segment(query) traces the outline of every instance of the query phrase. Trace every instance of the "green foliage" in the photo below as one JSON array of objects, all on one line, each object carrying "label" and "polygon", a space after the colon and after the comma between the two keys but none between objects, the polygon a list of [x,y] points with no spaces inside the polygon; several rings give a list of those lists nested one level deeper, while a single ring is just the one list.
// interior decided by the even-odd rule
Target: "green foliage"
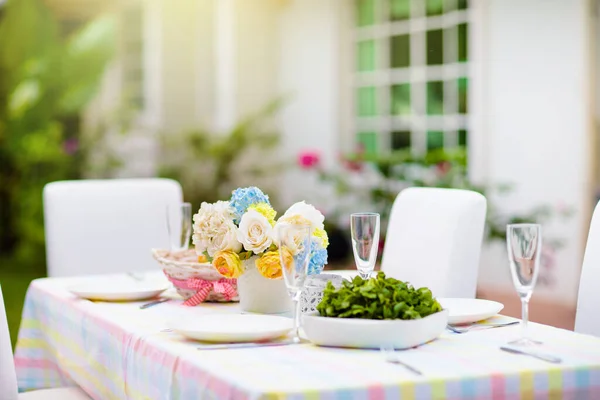
[{"label": "green foliage", "polygon": [[386,278],[385,273],[379,271],[376,277],[365,280],[358,276],[351,281],[344,281],[342,288],[336,289],[329,281],[324,292],[324,297],[316,308],[322,316],[344,318],[383,319],[401,319],[406,320],[422,318],[442,310],[441,306],[428,288],[415,289],[412,285],[393,278]]},{"label": "green foliage", "polygon": [[93,21],[66,38],[61,36],[58,22],[41,0],[12,0],[5,4],[0,19],[0,109],[0,259],[14,261],[6,265],[25,266],[42,272],[45,265],[43,221],[42,188],[45,184],[56,180],[78,178],[83,157],[78,146],[78,114],[95,93],[105,66],[113,54],[114,32],[115,28],[112,20],[106,18]]},{"label": "green foliage", "polygon": [[[231,197],[232,190],[239,186],[257,185],[255,180],[282,168],[268,161],[269,155],[279,144],[279,134],[265,127],[266,123],[283,105],[284,99],[278,99],[271,102],[257,112],[245,118],[235,125],[229,132],[223,133],[199,129],[181,134],[162,134],[163,141],[159,175],[179,181],[185,190],[184,197],[193,204],[194,209],[198,209],[201,202],[213,202]],[[244,157],[253,156],[248,165],[243,165]]]},{"label": "green foliage", "polygon": [[[457,148],[453,150],[438,149],[430,152],[423,156],[414,156],[408,151],[398,151],[385,155],[366,155],[361,153],[349,155],[345,161],[350,170],[361,170],[368,165],[374,167],[382,177],[381,181],[371,187],[369,194],[370,200],[382,217],[382,233],[386,234],[384,230],[394,201],[400,190],[406,187],[426,187],[455,188],[475,191],[485,196],[488,201],[486,219],[486,240],[506,240],[506,223],[532,222],[541,223],[549,220],[556,215],[565,218],[572,216],[572,209],[555,210],[547,205],[542,205],[523,214],[503,215],[496,206],[498,198],[511,192],[512,186],[508,184],[486,185],[473,183],[467,173],[467,152],[465,148]],[[354,190],[348,182],[348,171],[337,173],[319,170],[321,179],[335,185],[338,195],[351,196]],[[562,244],[562,240],[554,239],[549,243],[556,248]]]}]

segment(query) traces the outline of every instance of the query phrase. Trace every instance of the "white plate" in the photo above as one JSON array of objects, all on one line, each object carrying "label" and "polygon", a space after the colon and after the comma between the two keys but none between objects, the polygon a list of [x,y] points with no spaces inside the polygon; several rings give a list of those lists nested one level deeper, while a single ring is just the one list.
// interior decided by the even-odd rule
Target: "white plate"
[{"label": "white plate", "polygon": [[355,270],[329,270],[325,271],[325,273],[330,274],[342,276],[344,278],[351,281],[354,277],[358,276],[359,274],[358,270],[354,269]]},{"label": "white plate", "polygon": [[481,321],[496,315],[504,308],[503,304],[498,302],[480,299],[456,298],[437,298],[437,299],[444,309],[448,309],[449,311],[448,324],[466,324]]},{"label": "white plate", "polygon": [[182,319],[168,323],[169,328],[186,337],[195,340],[215,342],[242,342],[266,340],[280,337],[287,334],[293,327],[293,322],[291,318],[267,315],[239,314],[213,314],[202,316],[197,319]]},{"label": "white plate", "polygon": [[149,299],[157,296],[169,288],[169,284],[162,282],[145,281],[123,280],[115,279],[111,281],[99,279],[96,281],[72,286],[69,289],[72,293],[82,298],[93,300],[112,301],[132,301]]},{"label": "white plate", "polygon": [[383,346],[403,349],[415,347],[435,339],[443,332],[447,324],[448,314],[447,309],[421,319],[411,320],[376,320],[341,318],[321,317],[318,312],[303,315],[303,328],[306,335],[311,342],[323,346],[362,348],[379,348]]}]

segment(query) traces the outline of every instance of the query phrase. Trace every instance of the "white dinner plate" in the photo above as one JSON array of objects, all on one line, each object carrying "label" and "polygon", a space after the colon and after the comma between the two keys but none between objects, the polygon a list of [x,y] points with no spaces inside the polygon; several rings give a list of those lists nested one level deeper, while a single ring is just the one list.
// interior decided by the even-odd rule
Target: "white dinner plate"
[{"label": "white dinner plate", "polygon": [[397,349],[405,349],[415,347],[436,339],[444,330],[447,324],[448,310],[443,310],[425,317],[413,320],[378,320],[323,317],[316,312],[303,315],[303,328],[308,339],[315,344],[323,346],[359,348],[372,348],[391,347]]},{"label": "white dinner plate", "polygon": [[448,324],[466,324],[481,321],[496,315],[504,308],[503,304],[498,302],[481,299],[455,298],[437,298],[437,299],[444,309],[448,309],[449,311]]},{"label": "white dinner plate", "polygon": [[343,278],[351,281],[354,277],[358,276],[359,274],[358,270],[354,269],[355,270],[329,270],[325,271],[325,273],[330,274],[342,276]]},{"label": "white dinner plate", "polygon": [[100,280],[76,285],[69,288],[72,293],[82,298],[93,300],[110,301],[133,301],[149,299],[157,296],[169,288],[169,284],[164,282],[149,281],[120,280],[116,279],[111,281],[98,279]]},{"label": "white dinner plate", "polygon": [[214,342],[244,342],[265,340],[277,338],[287,334],[293,327],[293,319],[280,316],[245,314],[212,314],[195,319],[182,319],[169,322],[168,325],[172,330],[188,338],[196,340]]}]

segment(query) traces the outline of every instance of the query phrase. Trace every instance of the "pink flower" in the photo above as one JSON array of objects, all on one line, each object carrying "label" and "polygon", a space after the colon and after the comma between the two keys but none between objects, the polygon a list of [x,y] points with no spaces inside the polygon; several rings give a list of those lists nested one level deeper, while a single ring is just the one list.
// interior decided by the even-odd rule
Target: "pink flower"
[{"label": "pink flower", "polygon": [[298,157],[298,165],[304,169],[310,169],[319,165],[320,161],[320,154],[316,151],[312,151],[308,150],[300,153]]},{"label": "pink flower", "polygon": [[72,155],[78,151],[79,147],[79,143],[77,139],[75,138],[68,138],[70,139],[66,139],[63,143],[63,149],[67,154]]},{"label": "pink flower", "polygon": [[443,176],[447,174],[450,170],[452,166],[450,162],[447,161],[443,161],[436,164],[436,168],[438,175]]}]

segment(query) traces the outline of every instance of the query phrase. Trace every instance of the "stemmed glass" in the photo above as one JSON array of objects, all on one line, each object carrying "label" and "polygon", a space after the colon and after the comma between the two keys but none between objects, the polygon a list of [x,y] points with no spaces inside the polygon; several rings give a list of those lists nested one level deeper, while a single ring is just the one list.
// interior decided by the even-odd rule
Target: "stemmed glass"
[{"label": "stemmed glass", "polygon": [[514,286],[521,300],[522,306],[522,329],[521,338],[511,342],[509,344],[524,346],[538,344],[542,343],[533,340],[528,337],[527,327],[528,323],[528,305],[537,281],[539,270],[542,241],[542,232],[541,225],[537,224],[509,224],[507,227],[507,246],[511,273]]},{"label": "stemmed glass", "polygon": [[299,331],[300,325],[300,299],[308,271],[308,266],[310,258],[311,238],[311,229],[310,225],[304,225],[282,224],[278,229],[280,260],[282,268],[282,272],[289,295],[293,302],[294,335],[293,339],[294,343],[300,343]]},{"label": "stemmed glass", "polygon": [[376,213],[353,213],[351,216],[351,232],[352,246],[356,265],[360,275],[364,279],[368,279],[375,266],[379,246],[380,224],[380,215]]},{"label": "stemmed glass", "polygon": [[191,214],[191,204],[186,202],[174,205],[168,205],[166,211],[166,221],[170,247],[171,251],[183,251],[188,250],[189,246],[192,228]]}]

